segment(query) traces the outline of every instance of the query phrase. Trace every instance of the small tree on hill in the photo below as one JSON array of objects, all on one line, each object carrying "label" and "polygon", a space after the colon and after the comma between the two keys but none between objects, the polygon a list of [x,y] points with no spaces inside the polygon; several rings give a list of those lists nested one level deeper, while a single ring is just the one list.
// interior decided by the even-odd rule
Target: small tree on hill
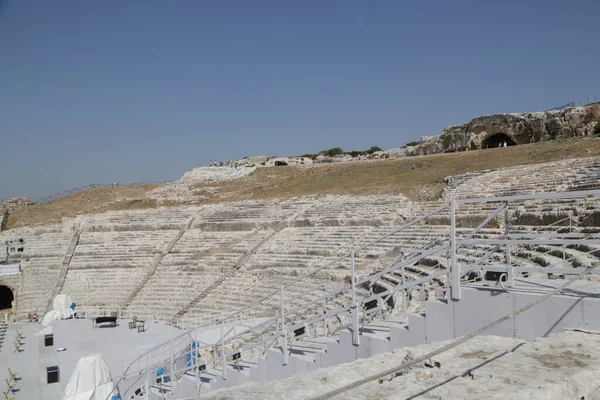
[{"label": "small tree on hill", "polygon": [[369,148],[370,149],[366,151],[366,153],[370,154],[374,154],[372,153],[379,151],[383,151],[380,147],[376,146],[373,146]]},{"label": "small tree on hill", "polygon": [[344,152],[342,148],[338,147],[334,148],[332,148],[328,150],[322,151],[322,153],[328,156],[332,157],[343,154]]}]

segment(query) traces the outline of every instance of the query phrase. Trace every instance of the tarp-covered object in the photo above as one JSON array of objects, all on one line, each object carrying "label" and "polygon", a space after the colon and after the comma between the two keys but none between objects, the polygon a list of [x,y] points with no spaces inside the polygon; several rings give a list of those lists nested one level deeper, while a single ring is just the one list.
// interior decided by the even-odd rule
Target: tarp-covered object
[{"label": "tarp-covered object", "polygon": [[74,314],[73,310],[70,305],[74,303],[71,298],[68,294],[60,294],[55,297],[53,304],[53,310],[47,313],[42,320],[42,325],[47,326],[51,324],[54,320],[58,320],[72,317]]},{"label": "tarp-covered object", "polygon": [[117,389],[113,393],[114,385],[112,381],[109,369],[104,358],[99,354],[82,357],[78,362],[68,384],[65,389],[63,400],[105,400],[117,394]]},{"label": "tarp-covered object", "polygon": [[54,320],[61,320],[60,313],[54,310],[50,311],[51,312],[46,313],[41,323],[42,325],[47,326],[51,324]]},{"label": "tarp-covered object", "polygon": [[70,295],[66,294],[60,294],[55,297],[53,304],[53,310],[60,312],[62,319],[71,317],[75,314],[72,308],[71,310],[71,305],[73,302]]}]

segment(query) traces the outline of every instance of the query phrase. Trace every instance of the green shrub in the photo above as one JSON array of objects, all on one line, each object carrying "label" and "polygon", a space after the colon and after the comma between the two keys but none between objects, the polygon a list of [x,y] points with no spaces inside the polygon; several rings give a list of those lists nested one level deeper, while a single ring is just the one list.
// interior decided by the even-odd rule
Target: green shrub
[{"label": "green shrub", "polygon": [[379,151],[383,151],[380,147],[376,146],[371,146],[365,153],[369,154],[373,154],[375,152]]},{"label": "green shrub", "polygon": [[412,142],[408,142],[405,146],[405,147],[408,146],[415,146],[419,144],[419,142],[417,141],[410,141]]},{"label": "green shrub", "polygon": [[332,157],[343,154],[344,152],[342,148],[338,147],[334,148],[320,152],[330,157]]},{"label": "green shrub", "polygon": [[315,160],[318,155],[319,154],[311,154],[307,153],[307,154],[300,155],[299,157],[308,158]]},{"label": "green shrub", "polygon": [[600,120],[596,125],[594,129],[594,135],[599,136],[600,136]]},{"label": "green shrub", "polygon": [[443,135],[442,136],[442,141],[444,148],[448,148],[451,145],[452,141],[452,136],[449,134],[445,134]]}]

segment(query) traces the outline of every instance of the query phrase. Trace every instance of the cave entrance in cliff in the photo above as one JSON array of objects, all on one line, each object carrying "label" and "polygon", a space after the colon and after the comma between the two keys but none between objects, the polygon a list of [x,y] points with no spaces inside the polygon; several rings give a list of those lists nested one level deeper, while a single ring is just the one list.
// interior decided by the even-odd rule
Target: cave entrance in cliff
[{"label": "cave entrance in cliff", "polygon": [[517,144],[514,140],[504,133],[497,133],[487,138],[483,143],[483,148],[490,148],[503,147],[504,142],[506,142],[508,146],[513,146]]},{"label": "cave entrance in cliff", "polygon": [[12,303],[14,300],[14,295],[12,291],[9,287],[2,285],[0,285],[0,310],[11,309],[12,307]]}]

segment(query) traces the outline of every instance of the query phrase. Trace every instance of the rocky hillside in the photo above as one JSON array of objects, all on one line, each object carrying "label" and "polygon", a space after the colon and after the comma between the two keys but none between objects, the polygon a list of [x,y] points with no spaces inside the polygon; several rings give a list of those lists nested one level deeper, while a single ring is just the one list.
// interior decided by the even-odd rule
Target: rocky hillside
[{"label": "rocky hillside", "polygon": [[505,141],[508,145],[519,145],[559,139],[590,136],[600,129],[600,102],[582,107],[576,107],[544,112],[504,114],[496,114],[474,118],[469,123],[446,127],[441,135],[423,138],[416,146],[410,146],[406,148],[406,155],[422,155],[469,150],[475,150],[503,146]]}]

